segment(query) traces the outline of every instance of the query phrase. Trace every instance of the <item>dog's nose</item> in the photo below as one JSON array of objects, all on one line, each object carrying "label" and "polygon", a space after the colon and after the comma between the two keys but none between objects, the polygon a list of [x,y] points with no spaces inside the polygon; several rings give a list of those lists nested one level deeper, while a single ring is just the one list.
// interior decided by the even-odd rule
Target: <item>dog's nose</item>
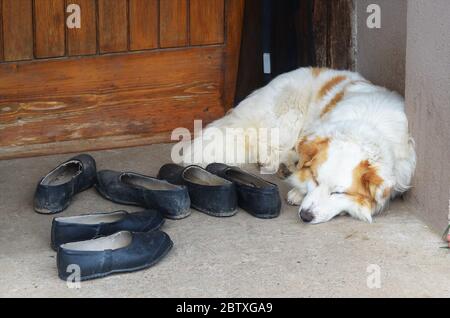
[{"label": "dog's nose", "polygon": [[300,218],[301,218],[303,222],[308,223],[309,223],[314,220],[314,215],[309,211],[311,210],[301,210],[300,214]]}]

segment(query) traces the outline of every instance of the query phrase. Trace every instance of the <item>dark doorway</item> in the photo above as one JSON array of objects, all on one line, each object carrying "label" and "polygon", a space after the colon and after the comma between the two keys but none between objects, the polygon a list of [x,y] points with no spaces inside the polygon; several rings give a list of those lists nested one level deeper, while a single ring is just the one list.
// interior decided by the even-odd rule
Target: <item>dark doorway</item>
[{"label": "dark doorway", "polygon": [[[352,23],[353,5],[351,0],[246,0],[246,4],[241,48],[240,63],[236,95],[236,104],[240,102],[254,90],[266,84],[268,80],[281,74],[303,66],[317,66],[341,69],[353,69],[352,38]],[[271,75],[264,74],[263,54],[269,50],[271,56]]]}]

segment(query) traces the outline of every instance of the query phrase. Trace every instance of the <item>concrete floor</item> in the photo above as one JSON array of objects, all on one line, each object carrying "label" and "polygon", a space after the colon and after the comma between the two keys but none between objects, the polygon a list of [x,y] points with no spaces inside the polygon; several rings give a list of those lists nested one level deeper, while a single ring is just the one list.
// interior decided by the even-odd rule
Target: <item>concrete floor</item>
[{"label": "concrete floor", "polygon": [[[53,156],[5,161],[0,162],[0,296],[7,297],[191,297],[429,297],[450,296],[450,254],[442,246],[440,238],[410,213],[403,202],[394,202],[388,212],[376,218],[374,224],[368,224],[345,217],[340,217],[327,224],[313,226],[300,223],[296,215],[296,208],[285,206],[280,217],[274,220],[259,220],[242,211],[232,218],[218,219],[196,212],[183,221],[168,221],[163,229],[171,236],[175,244],[174,248],[166,258],[154,267],[137,273],[114,276],[94,281],[83,282],[80,289],[70,289],[56,275],[55,253],[49,248],[51,217],[33,213],[32,200],[36,182],[52,168],[71,155]],[[162,164],[169,161],[170,147],[165,144],[146,147],[96,152],[90,153],[96,158],[98,168],[134,171],[154,176]],[[60,215],[66,216],[97,211],[113,211],[123,207],[104,200],[92,189],[76,196],[71,206]],[[381,268],[381,289],[367,288],[368,267],[372,263]],[[287,188],[281,184],[282,195],[286,194]],[[136,207],[125,207],[130,211],[137,211]]]}]

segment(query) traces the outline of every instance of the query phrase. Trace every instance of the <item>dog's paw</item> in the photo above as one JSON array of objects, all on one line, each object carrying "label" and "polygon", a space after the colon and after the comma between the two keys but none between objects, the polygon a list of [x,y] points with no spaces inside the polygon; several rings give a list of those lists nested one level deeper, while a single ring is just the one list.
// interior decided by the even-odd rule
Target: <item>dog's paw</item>
[{"label": "dog's paw", "polygon": [[299,206],[301,203],[304,197],[304,195],[299,189],[293,188],[295,189],[290,190],[287,195],[287,203],[294,206]]}]

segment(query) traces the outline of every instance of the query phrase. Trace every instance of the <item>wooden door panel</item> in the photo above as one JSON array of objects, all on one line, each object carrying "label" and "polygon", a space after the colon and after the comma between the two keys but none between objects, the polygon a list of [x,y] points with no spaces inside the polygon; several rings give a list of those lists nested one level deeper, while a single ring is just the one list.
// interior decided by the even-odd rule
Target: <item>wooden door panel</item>
[{"label": "wooden door panel", "polygon": [[[44,4],[42,0],[34,0],[35,26],[43,30],[45,25],[53,31],[33,37],[33,12],[30,0],[0,0],[5,31],[17,28],[11,17],[30,22],[17,39],[10,38],[11,33],[0,32],[4,38],[5,62],[0,62],[0,159],[25,156],[139,145],[155,142],[169,141],[171,131],[178,127],[192,128],[194,119],[202,119],[206,124],[223,115],[232,105],[239,50],[243,5],[243,0],[215,0],[206,6],[203,13],[212,17],[203,17],[200,2],[171,0],[53,0]],[[64,6],[72,3],[79,4],[82,14],[82,29],[65,29]],[[198,29],[203,28],[208,23],[213,31],[201,33]],[[51,40],[48,34],[58,34]],[[188,23],[191,15],[195,21]],[[54,59],[62,54],[67,57]],[[195,44],[189,44],[189,36]],[[36,45],[36,57],[32,49]],[[63,26],[63,35],[58,26]],[[168,26],[174,26],[176,33]]]},{"label": "wooden door panel", "polygon": [[64,0],[34,0],[35,32],[35,57],[40,58],[60,57],[65,55],[65,30],[64,26],[65,14],[64,15],[65,7]]},{"label": "wooden door panel", "polygon": [[4,59],[3,41],[3,13],[2,15],[3,7],[2,0],[0,0],[0,61],[1,63]]},{"label": "wooden door panel", "polygon": [[124,52],[128,50],[128,33],[127,0],[98,0],[99,20],[99,44],[101,53]]},{"label": "wooden door panel", "polygon": [[206,1],[200,0],[190,0],[190,41],[191,45],[197,45],[218,44],[223,43],[224,39],[224,0],[210,0]]},{"label": "wooden door panel", "polygon": [[28,60],[33,58],[33,49],[32,0],[2,0],[3,33],[4,53],[4,60],[7,61]]},{"label": "wooden door panel", "polygon": [[82,15],[82,28],[67,28],[67,51],[69,56],[92,55],[97,53],[97,23],[96,18],[97,14],[96,7],[96,0],[66,0],[66,7],[71,4],[79,5]]},{"label": "wooden door panel", "polygon": [[154,49],[158,47],[159,17],[159,4],[157,0],[130,0],[129,5],[130,31],[130,49],[135,50]]},{"label": "wooden door panel", "polygon": [[188,17],[188,0],[160,0],[160,44],[162,48],[179,47],[188,46],[188,29],[187,25]]}]

